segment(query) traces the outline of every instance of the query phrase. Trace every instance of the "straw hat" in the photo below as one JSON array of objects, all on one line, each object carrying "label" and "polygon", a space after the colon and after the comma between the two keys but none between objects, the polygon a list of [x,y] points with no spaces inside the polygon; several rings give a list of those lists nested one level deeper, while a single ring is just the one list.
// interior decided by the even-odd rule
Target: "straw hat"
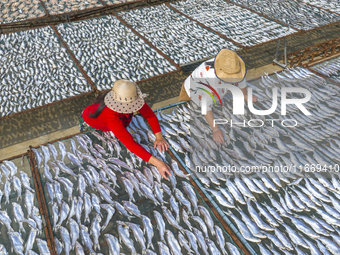
[{"label": "straw hat", "polygon": [[141,109],[145,102],[144,99],[147,95],[142,93],[140,89],[135,82],[127,80],[119,80],[114,83],[112,90],[105,96],[104,102],[106,106],[112,110],[121,113],[132,113],[137,111]]},{"label": "straw hat", "polygon": [[246,72],[246,67],[245,63],[241,57],[235,52],[231,50],[227,49],[222,49],[216,56],[215,58],[214,65],[215,72],[217,77],[222,80],[229,83],[236,83],[240,82],[245,78]]}]

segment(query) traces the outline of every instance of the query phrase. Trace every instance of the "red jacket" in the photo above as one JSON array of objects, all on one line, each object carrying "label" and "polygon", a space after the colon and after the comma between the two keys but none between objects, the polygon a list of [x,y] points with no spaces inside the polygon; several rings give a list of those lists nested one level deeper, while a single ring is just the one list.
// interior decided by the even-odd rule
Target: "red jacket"
[{"label": "red jacket", "polygon": [[[88,114],[93,114],[99,106],[99,104],[94,104],[85,108],[82,115],[85,122],[90,126],[96,129],[104,131],[112,131],[117,138],[126,146],[126,148],[144,160],[148,162],[152,155],[148,152],[140,145],[133,139],[132,135],[128,132],[126,128],[132,120],[133,114],[129,114],[121,113],[116,112],[107,107],[105,107],[100,115],[96,118],[90,118]],[[149,106],[145,103],[139,111],[142,116],[147,120],[155,134],[161,131],[158,120],[156,116]]]}]

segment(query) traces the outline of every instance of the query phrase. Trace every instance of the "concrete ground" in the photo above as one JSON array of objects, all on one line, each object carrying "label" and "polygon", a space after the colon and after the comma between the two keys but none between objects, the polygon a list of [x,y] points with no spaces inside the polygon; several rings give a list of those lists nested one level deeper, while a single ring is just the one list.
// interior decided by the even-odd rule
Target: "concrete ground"
[{"label": "concrete ground", "polygon": [[[36,146],[68,136],[73,135],[79,132],[79,117],[83,109],[90,104],[95,95],[88,95],[52,105],[26,113],[0,120],[0,160],[6,159],[26,152],[30,146]],[[188,68],[184,67],[185,72],[179,72],[144,82],[140,84],[142,91],[149,94],[145,101],[154,109],[178,102],[178,95],[183,82],[190,73],[200,63],[196,63]],[[240,53],[247,65],[248,69],[246,80],[250,80],[259,77],[265,73],[270,73],[281,70],[281,68],[272,64],[277,44],[276,42],[272,42],[246,51],[242,50]],[[334,25],[322,29],[309,32],[302,35],[296,35],[287,39],[287,45],[288,53],[293,52],[338,37],[340,33],[340,25]],[[281,45],[279,59],[282,59],[283,45],[283,41]]]}]

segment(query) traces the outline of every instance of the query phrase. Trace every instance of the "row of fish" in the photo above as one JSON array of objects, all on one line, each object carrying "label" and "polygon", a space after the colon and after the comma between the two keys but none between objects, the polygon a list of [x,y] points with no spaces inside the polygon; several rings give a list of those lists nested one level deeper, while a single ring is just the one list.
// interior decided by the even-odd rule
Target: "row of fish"
[{"label": "row of fish", "polygon": [[49,26],[42,28],[4,35],[0,35],[0,102],[1,100],[0,111],[1,117],[4,116],[30,109],[91,91],[91,88],[66,51],[66,49],[61,45],[53,31]]},{"label": "row of fish", "polygon": [[0,180],[4,187],[0,191],[0,204],[1,208],[0,213],[0,225],[3,225],[1,237],[0,254],[10,254],[7,252],[12,251],[12,254],[28,254],[32,255],[36,254],[33,250],[33,248],[37,248],[41,254],[49,254],[46,239],[43,233],[43,225],[39,210],[36,206],[37,202],[35,196],[35,192],[30,183],[31,181],[29,176],[23,171],[19,171],[16,165],[11,161],[3,161],[0,165]]},{"label": "row of fish", "polygon": [[88,9],[103,7],[103,5],[100,1],[96,0],[87,0],[83,1],[73,0],[44,0],[42,1],[48,11],[50,15],[62,14],[63,13],[74,12],[83,10]]},{"label": "row of fish", "polygon": [[[92,253],[99,250],[106,252],[99,244],[105,240],[109,248],[110,254],[118,254],[123,248],[128,250],[127,254],[135,254],[140,250],[145,254],[155,254],[155,243],[158,247],[158,254],[182,254],[193,251],[197,254],[221,253],[227,254],[226,249],[232,254],[239,254],[238,249],[230,243],[225,241],[225,235],[220,227],[215,224],[209,211],[199,202],[193,187],[186,181],[178,182],[178,178],[189,179],[179,168],[176,161],[171,160],[172,175],[169,182],[162,180],[157,168],[150,167],[138,160],[136,156],[122,148],[112,133],[104,132],[101,136],[96,130],[90,133],[76,136],[76,141],[70,139],[71,152],[65,148],[69,146],[66,141],[47,145],[34,150],[39,168],[43,175],[53,223],[56,238],[55,243],[59,254],[63,251],[67,254],[71,254],[74,248],[76,254]],[[134,117],[130,127],[131,132],[137,129],[143,132],[133,134],[136,140],[140,139],[142,146],[151,152],[153,150],[152,142],[155,138],[142,117]],[[167,161],[164,154],[153,151],[153,154]],[[157,229],[152,226],[151,221],[155,220]],[[114,224],[117,228],[117,232],[113,232]],[[135,241],[130,237],[130,229]],[[127,193],[122,193],[123,187]],[[144,196],[146,201],[140,200]]]},{"label": "row of fish", "polygon": [[42,17],[46,15],[41,5],[39,0],[26,1],[22,0],[4,0],[0,2],[0,24],[8,23],[11,22],[15,22],[29,19],[33,19]]},{"label": "row of fish", "polygon": [[243,45],[244,46],[252,46],[294,33],[296,30],[282,25],[273,21],[248,10],[222,0],[205,1],[199,0],[190,0],[186,1],[182,1],[170,4],[178,10],[205,25]]},{"label": "row of fish", "polygon": [[176,70],[176,67],[150,47],[140,38],[124,25],[114,16],[108,16],[98,19],[94,19],[68,24],[62,24],[57,27],[63,39],[92,79],[99,90],[104,90],[112,88],[114,81],[121,79],[127,79],[135,81],[139,81]]},{"label": "row of fish", "polygon": [[327,10],[338,13],[340,14],[340,1],[338,0],[331,1],[323,0],[302,0],[302,2],[310,4]]},{"label": "row of fish", "polygon": [[102,1],[108,5],[112,5],[124,3],[128,2],[132,2],[135,0],[104,0]]},{"label": "row of fish", "polygon": [[282,22],[295,28],[302,30],[308,30],[340,21],[340,16],[338,15],[316,7],[308,5],[300,1],[294,0],[289,0],[283,1],[277,0],[273,1],[257,0],[231,0],[235,3],[240,4],[253,10],[259,13],[267,16],[271,18]]},{"label": "row of fish", "polygon": [[222,47],[234,50],[238,49],[238,47],[229,41],[222,38],[206,29],[163,4],[158,6],[132,10],[124,12],[119,12],[118,15],[124,19],[130,25],[154,45],[175,62],[179,64],[188,63],[216,55]]},{"label": "row of fish", "polygon": [[340,62],[340,58],[338,57],[327,61],[326,61],[311,67],[311,69],[315,70],[316,71],[322,75],[329,77],[340,83]]}]

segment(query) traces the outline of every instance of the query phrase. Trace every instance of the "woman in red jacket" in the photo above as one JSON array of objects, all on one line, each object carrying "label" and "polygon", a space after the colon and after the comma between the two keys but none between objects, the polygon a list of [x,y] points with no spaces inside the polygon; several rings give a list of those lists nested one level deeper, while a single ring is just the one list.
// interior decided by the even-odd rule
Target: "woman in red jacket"
[{"label": "woman in red jacket", "polygon": [[117,138],[125,145],[127,149],[141,158],[155,166],[156,166],[162,176],[167,179],[166,174],[170,175],[170,167],[162,161],[153,156],[134,140],[132,136],[126,129],[131,121],[134,112],[138,111],[149,123],[156,137],[154,144],[154,148],[158,147],[158,149],[162,152],[168,149],[168,144],[163,137],[161,131],[157,117],[143,99],[145,96],[134,82],[126,80],[119,80],[115,82],[111,91],[103,95],[98,96],[90,106],[86,107],[82,114],[84,121],[93,128],[105,131],[112,131]]}]

